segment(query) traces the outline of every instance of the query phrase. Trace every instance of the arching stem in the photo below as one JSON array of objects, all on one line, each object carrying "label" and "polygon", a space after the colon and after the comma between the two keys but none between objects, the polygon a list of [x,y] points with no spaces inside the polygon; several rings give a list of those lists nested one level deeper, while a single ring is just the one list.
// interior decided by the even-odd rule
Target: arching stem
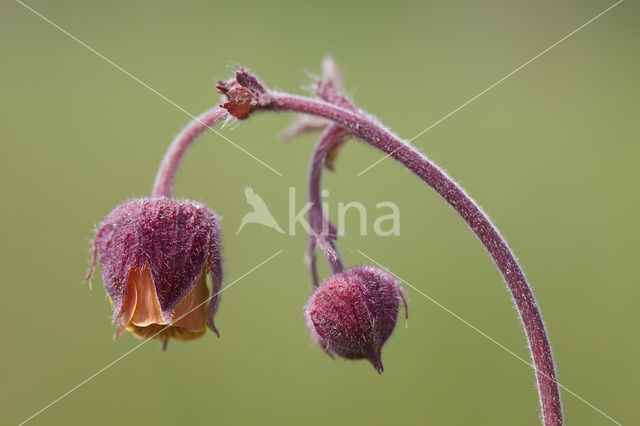
[{"label": "arching stem", "polygon": [[270,100],[268,104],[255,106],[257,110],[289,111],[319,116],[331,120],[357,138],[370,144],[398,161],[436,191],[464,220],[480,240],[492,258],[510,290],[524,327],[535,369],[544,425],[557,426],[563,423],[562,407],[551,348],[543,320],[532,290],[520,266],[505,240],[489,218],[475,202],[458,184],[441,169],[422,154],[382,125],[374,118],[360,111],[353,112],[341,107],[319,100],[273,91],[266,91]]},{"label": "arching stem", "polygon": [[168,149],[162,161],[157,173],[152,193],[152,197],[173,197],[173,186],[178,168],[184,155],[195,139],[212,126],[228,117],[228,112],[223,108],[216,106],[206,111],[186,125],[174,139]]},{"label": "arching stem", "polygon": [[[309,169],[308,184],[308,195],[311,206],[309,213],[310,225],[312,230],[307,248],[307,261],[310,272],[313,288],[319,284],[315,255],[316,244],[321,246],[329,264],[332,274],[342,272],[343,268],[336,242],[337,238],[337,231],[321,207],[321,185],[322,175],[325,166],[333,170],[340,147],[349,138],[349,134],[343,127],[327,122],[324,131],[313,152]],[[328,102],[353,111],[358,110],[351,100],[342,93],[342,78],[334,59],[328,56],[323,59],[322,65],[323,71],[322,78],[317,81],[316,92],[320,98]],[[296,132],[304,131],[305,126],[298,126],[294,123],[290,137],[295,136]],[[307,116],[302,119],[303,124],[308,122],[305,118],[315,118]]]},{"label": "arching stem", "polygon": [[311,206],[309,210],[309,220],[311,229],[306,256],[313,287],[317,286],[319,282],[315,254],[317,244],[322,248],[328,261],[332,274],[342,272],[343,266],[335,241],[338,232],[323,212],[321,200],[321,181],[326,158],[337,145],[343,142],[346,135],[344,130],[340,126],[331,125],[324,132],[313,152],[309,168],[308,183],[308,195]]}]

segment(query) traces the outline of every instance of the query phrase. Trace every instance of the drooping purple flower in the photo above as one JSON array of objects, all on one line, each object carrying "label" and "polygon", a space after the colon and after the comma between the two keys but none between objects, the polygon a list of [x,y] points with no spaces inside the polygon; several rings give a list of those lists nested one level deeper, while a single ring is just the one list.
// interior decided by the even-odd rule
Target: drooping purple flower
[{"label": "drooping purple flower", "polygon": [[381,349],[393,332],[399,311],[399,303],[401,299],[407,309],[403,291],[398,281],[385,271],[369,266],[362,266],[333,275],[318,287],[305,307],[305,317],[313,337],[329,355],[335,354],[348,359],[368,359],[378,372],[382,374]]},{"label": "drooping purple flower", "polygon": [[[114,309],[113,323],[120,319],[116,339],[125,328],[140,338],[154,337],[166,343],[170,338],[189,340],[202,336],[205,331],[205,324],[218,335],[213,319],[218,306],[222,280],[221,248],[219,222],[215,213],[203,204],[188,200],[177,200],[164,197],[136,199],[125,202],[117,207],[107,216],[99,227],[94,242],[94,264],[97,257],[100,263],[104,285]],[[207,286],[207,273],[211,276],[211,294]]]}]

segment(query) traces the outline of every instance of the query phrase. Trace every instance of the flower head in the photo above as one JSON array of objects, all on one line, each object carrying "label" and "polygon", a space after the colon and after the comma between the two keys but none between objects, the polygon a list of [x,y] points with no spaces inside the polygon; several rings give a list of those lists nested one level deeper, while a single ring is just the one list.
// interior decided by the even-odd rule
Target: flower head
[{"label": "flower head", "polygon": [[[107,216],[99,227],[94,242],[94,263],[97,256],[100,263],[104,285],[114,309],[113,323],[120,319],[116,339],[125,328],[140,338],[157,338],[166,343],[171,338],[190,340],[202,336],[205,331],[205,324],[218,335],[213,319],[219,302],[218,296],[222,283],[221,248],[218,216],[205,205],[187,200],[178,200],[161,197],[148,199],[135,199],[119,205]],[[207,274],[211,275],[212,288],[211,295],[207,286]]]},{"label": "flower head", "polygon": [[406,307],[403,291],[398,281],[386,272],[372,266],[364,266],[351,269],[332,276],[319,286],[311,297],[305,308],[305,316],[313,337],[329,355],[335,354],[348,359],[368,359],[380,374],[383,370],[381,359],[381,349],[394,330],[399,310],[399,301],[402,300]]}]

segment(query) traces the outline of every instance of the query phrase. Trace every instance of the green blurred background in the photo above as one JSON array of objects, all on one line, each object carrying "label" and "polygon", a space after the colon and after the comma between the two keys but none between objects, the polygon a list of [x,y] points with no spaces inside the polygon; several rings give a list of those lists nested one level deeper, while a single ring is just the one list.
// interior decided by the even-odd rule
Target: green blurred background
[{"label": "green blurred background", "polygon": [[[252,185],[284,227],[287,221],[288,186],[297,187],[299,208],[304,203],[306,167],[315,135],[282,145],[278,136],[292,116],[263,114],[222,133],[285,175],[281,178],[211,132],[202,137],[187,156],[177,182],[177,195],[205,201],[222,215],[228,284],[282,248],[283,253],[224,292],[217,322],[223,337],[208,336],[192,343],[173,343],[164,354],[156,341],[146,344],[32,420],[32,424],[392,425],[535,425],[540,420],[532,369],[409,288],[410,321],[402,320],[383,353],[386,370],[381,377],[365,362],[332,361],[311,343],[301,315],[310,290],[302,253],[306,240],[300,228],[294,238],[251,224],[235,237],[241,217],[250,210],[243,197],[244,186]],[[491,214],[526,268],[548,324],[562,384],[623,424],[639,424],[640,377],[638,331],[638,175],[640,7],[628,0],[413,142],[454,176]],[[0,5],[1,168],[2,198],[0,257],[4,327],[0,364],[2,424],[17,424],[139,343],[128,333],[114,344],[110,310],[98,273],[90,286],[83,283],[94,225],[122,200],[147,194],[166,145],[190,117],[16,3],[8,0]],[[608,1],[299,2],[51,2],[32,0],[29,5],[195,115],[218,101],[213,79],[229,77],[233,61],[250,66],[272,87],[304,92],[325,53],[334,55],[345,72],[346,86],[357,103],[409,139],[612,4]],[[354,175],[381,157],[379,153],[353,141],[342,151],[337,173],[325,179],[333,216],[338,202],[360,201],[370,209],[369,230],[379,201],[394,201],[401,209],[400,237],[359,236],[356,215],[346,223],[351,232],[339,244],[348,265],[367,262],[356,250],[363,251],[525,359],[529,352],[506,288],[480,244],[459,218],[428,188],[389,159],[358,178]],[[573,425],[605,425],[614,423],[565,391],[566,420]]]}]

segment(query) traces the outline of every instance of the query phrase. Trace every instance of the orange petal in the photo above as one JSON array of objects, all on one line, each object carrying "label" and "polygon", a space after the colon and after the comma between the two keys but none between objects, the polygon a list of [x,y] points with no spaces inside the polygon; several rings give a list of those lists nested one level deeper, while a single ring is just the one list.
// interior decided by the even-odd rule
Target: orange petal
[{"label": "orange petal", "polygon": [[190,331],[198,332],[205,328],[205,313],[209,296],[209,291],[206,282],[206,268],[204,268],[190,291],[176,306],[172,311],[172,318],[176,321],[173,326],[181,327]]},{"label": "orange petal", "polygon": [[152,276],[149,269],[146,265],[144,268],[135,268],[129,279],[129,291],[133,286],[137,295],[135,303],[135,309],[130,322],[138,326],[146,326],[152,324],[157,324],[166,325],[167,323],[163,317]]}]

